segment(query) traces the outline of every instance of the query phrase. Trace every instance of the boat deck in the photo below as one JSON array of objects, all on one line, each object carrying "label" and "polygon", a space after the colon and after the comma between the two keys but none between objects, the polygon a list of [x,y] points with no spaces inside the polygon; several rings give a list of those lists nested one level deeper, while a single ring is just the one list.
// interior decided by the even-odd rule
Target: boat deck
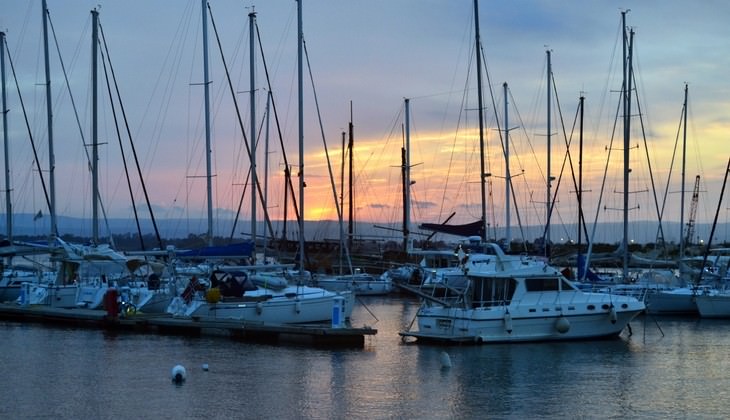
[{"label": "boat deck", "polygon": [[0,303],[0,319],[48,324],[57,324],[81,327],[144,333],[154,333],[172,335],[199,336],[222,336],[244,341],[263,342],[273,344],[301,344],[325,347],[364,347],[364,336],[375,335],[378,330],[368,327],[355,328],[349,327],[336,328],[328,324],[270,324],[230,320],[174,317],[169,314],[137,314],[125,317],[111,316],[105,311],[79,308],[54,308],[44,305],[33,305],[25,307],[12,303]]}]

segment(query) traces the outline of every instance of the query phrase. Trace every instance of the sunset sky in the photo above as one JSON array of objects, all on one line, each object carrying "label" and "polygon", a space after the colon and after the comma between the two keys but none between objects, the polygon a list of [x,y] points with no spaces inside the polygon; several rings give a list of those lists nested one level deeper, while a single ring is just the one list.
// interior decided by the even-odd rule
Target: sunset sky
[{"label": "sunset sky", "polygon": [[[651,176],[664,220],[679,222],[682,157],[681,119],[685,82],[689,87],[684,222],[688,220],[695,176],[701,176],[696,223],[712,223],[730,150],[730,43],[730,5],[723,1],[528,1],[479,3],[480,27],[484,59],[486,172],[491,173],[487,220],[498,238],[505,235],[505,165],[497,124],[504,129],[504,81],[508,83],[511,172],[519,216],[512,204],[512,237],[519,237],[517,223],[542,226],[545,222],[547,158],[546,50],[550,50],[556,91],[552,93],[551,168],[553,194],[560,182],[552,233],[553,240],[575,238],[575,229],[564,227],[577,221],[577,201],[569,165],[560,174],[566,155],[565,135],[572,139],[570,157],[578,177],[578,134],[575,120],[580,95],[585,96],[583,180],[585,218],[590,222],[620,222],[622,201],[622,124],[614,127],[621,84],[621,11],[629,9],[626,23],[634,30],[636,91],[632,108],[630,220],[649,220],[644,229],[656,232],[657,213]],[[304,35],[314,89],[305,63],[305,220],[337,219],[322,134],[325,138],[338,195],[341,187],[342,132],[347,131],[351,105],[355,137],[354,165],[356,218],[376,224],[399,223],[402,218],[401,169],[405,97],[411,100],[412,223],[441,222],[454,213],[451,223],[468,223],[480,218],[479,156],[473,4],[471,0],[343,0],[303,1]],[[83,143],[91,144],[91,10],[96,6],[125,111],[156,218],[195,219],[206,215],[201,1],[195,0],[48,0],[49,12],[83,131],[82,140],[52,34],[50,57],[57,208],[58,215],[91,217],[91,183]],[[211,0],[210,5],[234,87],[246,136],[250,136],[249,13],[255,11],[285,151],[295,177],[298,168],[297,71],[297,3],[293,0],[245,1]],[[227,223],[239,206],[249,166],[213,27],[208,20],[214,208],[216,223]],[[44,176],[48,177],[48,148],[41,1],[6,1],[0,18]],[[12,201],[15,213],[48,213],[12,71],[6,59]],[[107,216],[132,219],[133,214],[104,74],[100,64],[99,103],[100,193]],[[272,113],[269,125],[268,211],[273,220],[284,218],[283,153]],[[267,81],[257,43],[255,115],[259,129],[266,121]],[[142,217],[149,218],[123,122],[120,126],[135,199]],[[241,207],[242,230],[247,232],[251,211],[248,189]],[[264,183],[264,131],[257,146],[258,177]],[[718,222],[727,223],[730,205],[726,196]],[[206,227],[197,223],[181,227],[200,234]]]}]

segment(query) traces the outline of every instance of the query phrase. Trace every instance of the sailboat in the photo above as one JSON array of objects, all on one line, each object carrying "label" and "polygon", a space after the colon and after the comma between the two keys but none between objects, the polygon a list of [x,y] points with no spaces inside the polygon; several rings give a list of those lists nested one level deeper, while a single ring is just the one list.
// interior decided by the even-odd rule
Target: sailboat
[{"label": "sailboat", "polygon": [[[297,273],[290,271],[288,267],[272,268],[251,266],[221,266],[211,274],[209,287],[201,287],[197,279],[193,278],[180,296],[174,298],[166,310],[174,316],[205,320],[220,320],[274,324],[310,323],[315,322],[342,322],[350,317],[354,306],[354,295],[350,292],[331,292],[322,288],[302,285],[309,276],[304,269],[303,239],[303,218],[300,216],[300,260]],[[301,0],[298,4],[299,85],[300,175],[300,212],[304,215],[303,182],[302,44]],[[251,51],[251,93],[255,92],[254,79],[254,30],[256,13],[252,11],[249,15]],[[207,81],[207,25],[206,0],[202,0],[202,8],[205,76]],[[255,170],[255,148],[251,155],[251,171]],[[256,124],[252,121],[252,131]],[[255,135],[250,138],[255,142]]]}]

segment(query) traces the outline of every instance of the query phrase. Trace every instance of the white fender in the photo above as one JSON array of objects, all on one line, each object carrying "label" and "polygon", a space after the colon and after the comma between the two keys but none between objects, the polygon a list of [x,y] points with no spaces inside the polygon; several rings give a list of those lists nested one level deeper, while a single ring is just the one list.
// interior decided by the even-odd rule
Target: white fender
[{"label": "white fender", "polygon": [[505,314],[503,319],[504,321],[505,329],[509,335],[511,333],[513,329],[512,320],[511,314],[507,310]]}]

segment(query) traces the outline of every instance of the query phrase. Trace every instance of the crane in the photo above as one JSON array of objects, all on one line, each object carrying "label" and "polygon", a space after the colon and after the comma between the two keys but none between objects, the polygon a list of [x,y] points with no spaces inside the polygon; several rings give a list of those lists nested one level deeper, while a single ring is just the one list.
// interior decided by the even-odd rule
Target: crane
[{"label": "crane", "polygon": [[695,221],[697,209],[699,193],[700,175],[696,175],[695,182],[691,202],[689,217],[687,224],[687,228],[685,238],[685,244],[689,245],[694,235]]}]

